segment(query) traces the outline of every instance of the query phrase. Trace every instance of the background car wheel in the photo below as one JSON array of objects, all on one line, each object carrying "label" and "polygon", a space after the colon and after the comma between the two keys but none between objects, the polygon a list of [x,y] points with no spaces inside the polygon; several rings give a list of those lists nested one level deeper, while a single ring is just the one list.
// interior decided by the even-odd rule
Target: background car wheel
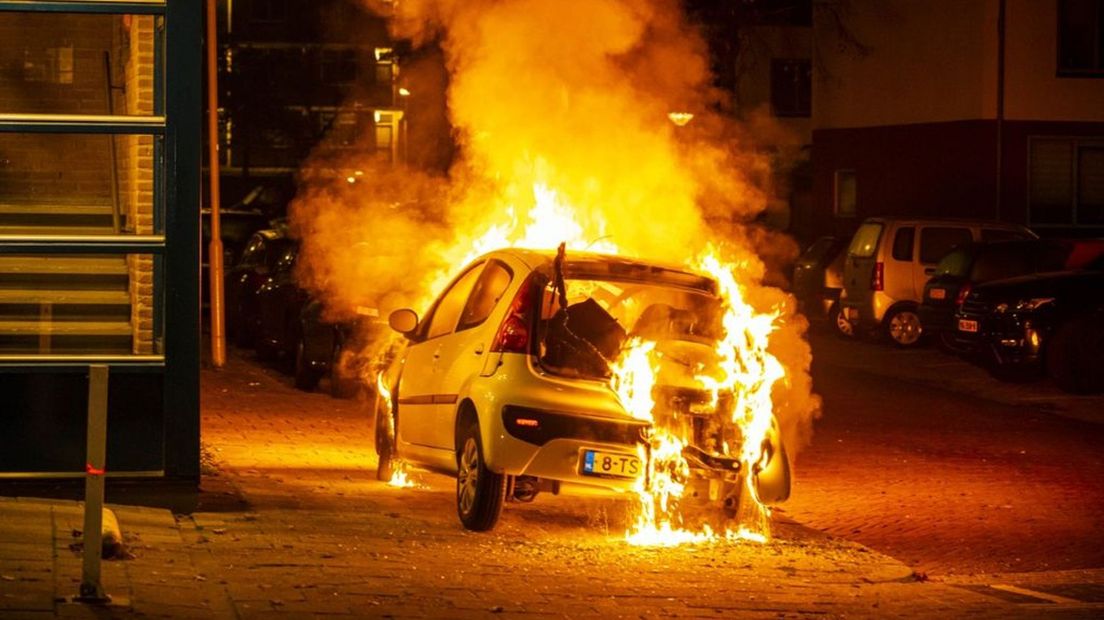
[{"label": "background car wheel", "polygon": [[506,491],[507,476],[491,472],[485,465],[478,424],[473,421],[467,425],[457,439],[457,456],[458,466],[456,494],[458,515],[465,528],[475,531],[487,531],[493,528],[501,515]]},{"label": "background car wheel", "polygon": [[383,401],[377,394],[375,410],[375,446],[378,458],[376,473],[377,479],[384,482],[390,482],[394,472],[394,439],[393,414]]},{"label": "background car wheel", "polygon": [[1104,389],[1104,364],[1100,352],[1104,346],[1104,329],[1086,317],[1074,319],[1065,323],[1054,332],[1046,346],[1045,365],[1047,373],[1062,390],[1073,393],[1091,393]]},{"label": "background car wheel", "polygon": [[919,316],[914,308],[900,308],[887,315],[883,322],[886,337],[896,346],[904,348],[914,347],[920,344],[922,335],[922,327]]},{"label": "background car wheel", "polygon": [[850,339],[855,337],[855,330],[851,323],[844,318],[840,305],[837,302],[830,307],[828,318],[833,328],[835,334],[844,338]]},{"label": "background car wheel", "polygon": [[322,374],[319,370],[309,365],[306,359],[304,339],[301,336],[297,341],[295,352],[294,367],[294,383],[296,388],[305,391],[313,391],[317,386],[321,378]]}]

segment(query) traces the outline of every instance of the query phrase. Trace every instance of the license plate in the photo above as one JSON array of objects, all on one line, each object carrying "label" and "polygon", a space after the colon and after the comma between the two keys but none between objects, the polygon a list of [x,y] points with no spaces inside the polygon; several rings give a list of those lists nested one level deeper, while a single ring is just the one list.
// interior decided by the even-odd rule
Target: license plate
[{"label": "license plate", "polygon": [[641,461],[637,456],[621,453],[615,453],[592,450],[584,450],[581,456],[581,473],[588,475],[603,477],[636,478],[642,471]]},{"label": "license plate", "polygon": [[934,288],[930,290],[930,299],[936,299],[941,300],[946,298],[946,290],[939,288]]},{"label": "license plate", "polygon": [[973,333],[978,331],[978,323],[976,320],[960,319],[958,321],[958,330],[960,331]]}]

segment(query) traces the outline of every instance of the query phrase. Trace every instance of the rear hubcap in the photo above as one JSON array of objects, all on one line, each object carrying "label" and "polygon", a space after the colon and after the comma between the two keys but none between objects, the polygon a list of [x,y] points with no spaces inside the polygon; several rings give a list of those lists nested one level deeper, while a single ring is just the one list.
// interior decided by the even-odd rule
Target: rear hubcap
[{"label": "rear hubcap", "polygon": [[474,438],[469,437],[465,442],[459,463],[457,492],[460,511],[465,514],[469,514],[474,504],[479,471],[479,456],[478,447]]},{"label": "rear hubcap", "polygon": [[918,317],[915,313],[906,311],[895,314],[890,321],[890,334],[893,340],[901,344],[908,345],[913,344],[919,340],[921,333],[921,325]]}]

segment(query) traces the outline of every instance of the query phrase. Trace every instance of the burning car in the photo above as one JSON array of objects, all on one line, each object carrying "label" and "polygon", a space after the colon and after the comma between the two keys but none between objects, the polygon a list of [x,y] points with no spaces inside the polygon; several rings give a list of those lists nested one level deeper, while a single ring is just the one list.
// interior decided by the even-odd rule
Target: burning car
[{"label": "burning car", "polygon": [[[562,245],[558,251],[506,249],[485,254],[463,269],[421,318],[409,308],[393,312],[388,323],[407,340],[377,380],[376,439],[380,480],[391,480],[400,461],[455,474],[457,515],[466,528],[482,532],[495,526],[506,501],[530,502],[540,493],[635,493],[652,505],[644,510],[679,511],[679,526],[722,527],[750,503],[760,506],[784,501],[790,492],[790,465],[770,403],[770,384],[783,373],[769,365],[753,372],[739,359],[742,334],[734,334],[719,280],[686,269],[602,254],[565,252]],[[732,389],[742,376],[757,385]]]}]

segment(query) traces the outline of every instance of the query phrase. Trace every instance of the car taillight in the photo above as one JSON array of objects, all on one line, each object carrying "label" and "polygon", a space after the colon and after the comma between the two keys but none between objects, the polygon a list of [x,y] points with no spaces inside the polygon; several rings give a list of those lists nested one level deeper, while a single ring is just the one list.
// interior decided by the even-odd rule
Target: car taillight
[{"label": "car taillight", "polygon": [[871,278],[870,288],[874,291],[880,291],[884,290],[884,263],[879,261],[875,263]]},{"label": "car taillight", "polygon": [[496,335],[491,348],[491,352],[510,353],[528,353],[530,344],[530,313],[532,306],[531,283],[531,277],[523,283],[517,293]]},{"label": "car taillight", "polygon": [[955,303],[958,308],[962,306],[971,290],[972,286],[971,283],[967,282],[962,285],[957,294]]}]

